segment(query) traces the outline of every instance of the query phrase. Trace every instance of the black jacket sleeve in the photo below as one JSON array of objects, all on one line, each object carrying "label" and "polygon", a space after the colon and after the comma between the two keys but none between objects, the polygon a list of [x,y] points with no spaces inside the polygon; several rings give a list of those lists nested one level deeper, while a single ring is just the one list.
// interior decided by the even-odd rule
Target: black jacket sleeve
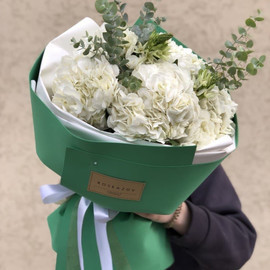
[{"label": "black jacket sleeve", "polygon": [[252,225],[241,209],[241,205],[238,197],[232,185],[222,167],[220,165],[199,187],[188,199],[186,202],[191,212],[191,223],[188,232],[182,236],[178,234],[172,229],[168,230],[168,234],[170,239],[175,259],[175,263],[170,269],[186,269],[190,270],[195,269],[229,269],[227,270],[239,269],[250,257],[253,251],[256,239],[256,233]]}]

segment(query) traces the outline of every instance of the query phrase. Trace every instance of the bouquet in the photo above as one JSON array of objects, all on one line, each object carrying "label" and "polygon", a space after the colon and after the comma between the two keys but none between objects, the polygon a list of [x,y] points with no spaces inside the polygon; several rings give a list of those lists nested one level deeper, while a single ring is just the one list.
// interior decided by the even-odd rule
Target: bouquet
[{"label": "bouquet", "polygon": [[141,212],[167,214],[173,212],[236,147],[238,139],[236,113],[237,105],[231,98],[230,91],[239,88],[248,75],[255,75],[265,60],[265,56],[251,58],[253,42],[248,33],[262,18],[258,10],[258,16],[246,19],[246,28],[240,27],[237,35],[232,33],[232,41],[225,41],[226,50],[220,50],[221,58],[206,62],[159,26],[166,18],[155,16],[156,7],[150,2],[145,3],[139,19],[133,26],[128,26],[128,16],[125,12],[126,4],[119,1],[96,0],[96,9],[103,16],[104,24],[99,27],[92,19],[86,18],[49,43],[30,73],[32,105],[37,152],[43,163],[61,176],[61,185],[49,185],[42,187],[42,196],[45,204],[67,199],[48,219],[53,241],[53,248],[58,253],[56,269],[124,269],[163,269],[169,267],[173,260],[163,227],[129,212]]}]

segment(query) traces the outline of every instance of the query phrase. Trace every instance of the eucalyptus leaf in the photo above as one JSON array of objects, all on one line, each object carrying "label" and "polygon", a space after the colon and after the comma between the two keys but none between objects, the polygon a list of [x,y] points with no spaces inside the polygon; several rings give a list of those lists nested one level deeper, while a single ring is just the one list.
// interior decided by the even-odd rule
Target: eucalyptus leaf
[{"label": "eucalyptus leaf", "polygon": [[123,19],[127,24],[128,20],[128,15],[129,14],[125,13],[123,15]]},{"label": "eucalyptus leaf", "polygon": [[239,61],[245,61],[243,62],[247,61],[248,57],[248,54],[246,52],[242,51],[238,51],[235,56],[236,56]]},{"label": "eucalyptus leaf", "polygon": [[236,73],[236,68],[234,67],[230,67],[228,70],[228,74],[233,77]]},{"label": "eucalyptus leaf", "polygon": [[259,62],[259,60],[255,57],[253,57],[250,62],[254,65],[255,68]]},{"label": "eucalyptus leaf", "polygon": [[106,23],[105,26],[106,31],[109,32],[116,28],[117,27],[112,24]]},{"label": "eucalyptus leaf", "polygon": [[235,42],[237,40],[237,36],[234,34],[232,34],[232,38]]},{"label": "eucalyptus leaf", "polygon": [[254,43],[252,42],[254,41],[250,40],[246,43],[246,47],[248,48],[252,48]]},{"label": "eucalyptus leaf", "polygon": [[125,8],[127,4],[126,3],[122,3],[124,4],[121,4],[120,8],[120,12],[124,12]]},{"label": "eucalyptus leaf", "polygon": [[246,29],[242,27],[239,27],[238,30],[239,34],[242,35],[246,35],[247,33]]},{"label": "eucalyptus leaf", "polygon": [[238,75],[239,79],[244,80],[245,78],[244,72],[242,70],[238,70],[237,73],[237,77]]},{"label": "eucalyptus leaf", "polygon": [[264,55],[260,56],[259,61],[262,63],[264,63],[266,59],[266,57],[267,56]]},{"label": "eucalyptus leaf", "polygon": [[151,11],[156,11],[156,10],[153,3],[151,2],[146,2],[144,5],[145,7]]},{"label": "eucalyptus leaf", "polygon": [[84,52],[83,51],[83,55],[88,55],[90,51],[91,47],[91,45],[88,45],[88,46]]},{"label": "eucalyptus leaf", "polygon": [[107,14],[108,13],[111,15],[116,15],[118,10],[117,7],[117,6],[115,2],[109,2],[107,10]]},{"label": "eucalyptus leaf", "polygon": [[216,64],[218,64],[223,63],[221,59],[217,58],[216,58],[212,61]]},{"label": "eucalyptus leaf", "polygon": [[107,8],[108,2],[107,0],[96,0],[95,5],[96,10],[100,13],[101,13],[105,12]]},{"label": "eucalyptus leaf", "polygon": [[228,39],[225,43],[225,45],[228,49],[229,48],[233,46],[233,43],[230,41]]},{"label": "eucalyptus leaf", "polygon": [[253,76],[257,74],[257,70],[252,63],[249,63],[246,68],[246,70],[250,75],[254,75]]},{"label": "eucalyptus leaf", "polygon": [[255,28],[256,27],[256,23],[253,19],[249,18],[245,21],[245,24],[250,27]]},{"label": "eucalyptus leaf", "polygon": [[263,21],[265,19],[262,17],[255,17],[254,20],[257,21]]}]

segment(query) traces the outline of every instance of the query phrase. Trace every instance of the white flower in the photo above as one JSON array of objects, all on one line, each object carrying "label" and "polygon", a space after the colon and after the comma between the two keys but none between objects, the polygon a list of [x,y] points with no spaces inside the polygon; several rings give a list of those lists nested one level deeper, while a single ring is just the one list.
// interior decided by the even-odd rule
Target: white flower
[{"label": "white flower", "polygon": [[166,61],[173,63],[177,60],[178,66],[182,68],[182,69],[186,69],[193,74],[197,74],[198,72],[201,68],[203,64],[203,60],[198,58],[198,56],[192,52],[193,51],[189,48],[185,48],[181,45],[177,45],[171,38],[168,43],[168,45],[170,49],[170,53],[167,60]]},{"label": "white flower", "polygon": [[126,56],[126,58],[129,62],[127,63],[127,67],[131,69],[134,69],[145,61],[145,58],[143,56],[129,55],[130,56]]},{"label": "white flower", "polygon": [[232,100],[230,95],[226,89],[220,91],[217,86],[212,89],[204,92],[204,98],[200,99],[200,104],[201,108],[206,110],[210,112],[212,121],[215,122],[218,127],[216,132],[218,136],[222,135],[231,134],[234,128],[232,125],[232,118],[236,112],[237,108],[237,104]]},{"label": "white flower", "polygon": [[144,64],[140,65],[134,70],[133,75],[142,80],[142,88],[135,93],[128,93],[128,90],[123,88],[122,90],[115,93],[115,98],[109,111],[108,126],[117,132],[130,140],[141,139],[163,143],[163,144],[170,140],[179,140],[187,135],[185,131],[189,124],[197,120],[200,112],[199,101],[192,88],[193,82],[187,71],[183,70],[173,63],[160,62],[155,64]]},{"label": "white flower", "polygon": [[172,124],[173,125],[178,125],[180,124],[185,127],[187,126],[195,120],[199,118],[198,117],[200,113],[200,108],[198,103],[199,101],[195,93],[191,92],[192,93],[183,93],[176,98],[172,100],[169,104],[167,111],[167,115],[169,120]]},{"label": "white flower", "polygon": [[52,89],[53,93],[52,102],[54,103],[62,109],[87,122],[96,126],[105,128],[105,111],[110,105],[113,99],[114,93],[119,86],[116,77],[118,75],[119,71],[117,66],[110,65],[108,61],[104,57],[91,59],[82,55],[77,55],[73,57],[69,56],[63,57],[60,65],[58,68],[55,79],[54,78]]},{"label": "white flower", "polygon": [[108,127],[112,128],[117,133],[123,135],[126,139],[130,140],[134,140],[137,138],[139,138],[147,133],[147,129],[146,127],[147,123],[147,119],[145,117],[143,100],[135,93],[127,93],[127,91],[121,89],[116,92],[115,99],[113,103],[111,108],[109,108],[109,115],[107,123],[108,123]]},{"label": "white flower", "polygon": [[183,92],[193,92],[193,82],[189,73],[185,70],[183,70],[176,65],[171,63],[163,62],[153,64],[143,64],[139,66],[133,71],[132,75],[142,80],[142,86],[148,89],[149,91],[154,92],[163,97],[164,101],[164,107],[166,107],[165,103],[166,104]]},{"label": "white flower", "polygon": [[134,51],[136,47],[136,45],[138,41],[138,36],[132,31],[127,28],[124,32],[125,36],[126,35],[123,39],[123,40],[128,42],[128,43],[123,45],[123,46],[125,50],[126,58],[128,58]]},{"label": "white flower", "polygon": [[220,90],[216,87],[212,88],[214,89],[204,91],[204,97],[200,101],[201,111],[199,116],[198,121],[194,121],[186,130],[187,136],[181,140],[182,145],[196,144],[198,149],[200,149],[208,144],[224,135],[234,135],[234,124],[232,118],[236,112],[237,107],[236,103],[232,101],[231,97],[226,89]]}]

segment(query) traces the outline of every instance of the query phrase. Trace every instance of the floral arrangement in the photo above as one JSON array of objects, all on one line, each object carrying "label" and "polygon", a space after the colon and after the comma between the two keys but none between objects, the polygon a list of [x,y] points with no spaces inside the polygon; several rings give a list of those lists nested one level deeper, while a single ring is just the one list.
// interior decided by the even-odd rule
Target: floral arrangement
[{"label": "floral arrangement", "polygon": [[239,36],[232,34],[233,41],[225,41],[226,50],[220,50],[221,58],[209,63],[200,58],[190,49],[176,43],[171,34],[157,32],[155,27],[166,19],[154,16],[156,9],[153,3],[146,1],[140,14],[140,23],[128,27],[128,15],[124,12],[126,4],[116,0],[109,2],[105,0],[96,0],[96,10],[102,14],[105,23],[101,26],[99,31],[93,36],[85,35],[79,42],[73,37],[74,54],[63,57],[54,79],[52,89],[53,93],[52,102],[65,111],[99,129],[114,132],[123,136],[129,141],[140,139],[164,144],[179,145],[197,145],[198,150],[222,136],[234,134],[234,124],[232,119],[237,109],[237,105],[232,99],[229,92],[240,87],[248,74],[253,75],[257,74],[257,69],[263,67],[265,56],[250,59],[253,43],[248,33],[250,29],[256,27],[256,23],[263,20],[258,10],[258,17],[251,17],[246,20],[246,28],[238,28]]},{"label": "floral arrangement", "polygon": [[[165,229],[162,225],[133,214],[140,213],[168,214],[173,212],[235,148],[237,141],[237,124],[233,120],[238,106],[231,98],[230,92],[241,87],[244,80],[257,74],[257,70],[263,67],[265,56],[251,57],[254,45],[249,33],[263,18],[258,10],[258,15],[247,19],[244,27],[238,27],[238,34],[232,34],[232,41],[225,41],[225,49],[220,51],[220,58],[206,61],[202,59],[159,26],[166,18],[155,16],[156,8],[152,2],[145,2],[138,21],[132,26],[128,26],[128,16],[125,10],[126,4],[119,1],[96,0],[95,4],[105,23],[99,27],[91,18],[86,18],[50,42],[35,63],[30,73],[30,89],[37,154],[45,165],[61,176],[60,184],[41,186],[41,195],[44,203],[63,203],[48,218],[52,239],[53,248],[57,253],[56,269],[124,269],[166,269],[174,262]],[[163,147],[163,145],[190,146],[194,147]],[[141,252],[137,253],[139,245]]]}]

